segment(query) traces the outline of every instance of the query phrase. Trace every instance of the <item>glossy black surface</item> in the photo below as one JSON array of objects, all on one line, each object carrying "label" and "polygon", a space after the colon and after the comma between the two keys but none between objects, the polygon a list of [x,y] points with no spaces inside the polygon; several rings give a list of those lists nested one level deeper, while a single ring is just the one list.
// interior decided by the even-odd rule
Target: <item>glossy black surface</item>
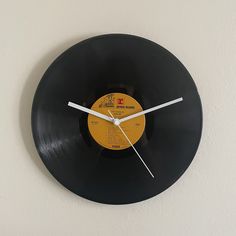
[{"label": "glossy black surface", "polygon": [[[198,147],[201,135],[202,125],[202,113],[201,104],[197,89],[190,75],[184,66],[169,52],[154,42],[135,36],[120,34],[112,34],[94,37],[78,43],[66,51],[53,62],[44,75],[38,87],[34,98],[32,110],[32,127],[33,135],[38,152],[44,163],[53,176],[68,189],[81,196],[94,201],[111,204],[123,204],[136,202],[152,197],[171,186],[185,171],[193,159]],[[98,98],[110,92],[120,92],[129,94],[133,97],[146,109],[183,96],[183,102],[169,106],[146,115],[146,129],[144,135],[135,146],[138,151],[155,176],[154,180],[149,174],[139,159],[131,148],[121,151],[113,151],[102,148],[93,140],[88,131],[86,114],[67,106],[68,100],[89,107]]]}]

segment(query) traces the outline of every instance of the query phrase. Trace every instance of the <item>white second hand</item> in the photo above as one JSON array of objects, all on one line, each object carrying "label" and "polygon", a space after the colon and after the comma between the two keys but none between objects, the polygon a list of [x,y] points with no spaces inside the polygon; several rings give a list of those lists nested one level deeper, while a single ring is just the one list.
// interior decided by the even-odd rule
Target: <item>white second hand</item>
[{"label": "white second hand", "polygon": [[[118,126],[121,131],[131,146],[139,158],[142,162],[143,164],[146,168],[152,177],[153,179],[154,177],[154,176],[144,161],[138,152],[129,139],[119,124],[115,126]],[[114,120],[114,117],[110,111],[108,110],[109,113]]]}]

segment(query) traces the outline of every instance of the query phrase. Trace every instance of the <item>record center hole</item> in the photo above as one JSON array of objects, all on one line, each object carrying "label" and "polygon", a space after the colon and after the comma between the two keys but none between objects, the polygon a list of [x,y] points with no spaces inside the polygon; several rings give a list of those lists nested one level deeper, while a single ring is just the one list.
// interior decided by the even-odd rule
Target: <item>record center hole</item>
[{"label": "record center hole", "polygon": [[114,118],[113,121],[114,125],[119,126],[120,124],[120,120],[116,118]]}]

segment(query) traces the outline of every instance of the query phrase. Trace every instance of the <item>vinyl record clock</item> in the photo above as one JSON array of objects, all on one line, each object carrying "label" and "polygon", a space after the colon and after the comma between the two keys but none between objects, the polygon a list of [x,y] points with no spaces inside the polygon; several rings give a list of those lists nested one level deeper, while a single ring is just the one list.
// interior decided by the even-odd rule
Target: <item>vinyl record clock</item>
[{"label": "vinyl record clock", "polygon": [[87,39],[71,47],[58,57],[48,68],[39,84],[34,97],[32,109],[32,131],[36,147],[41,158],[48,170],[60,183],[73,192],[87,199],[102,203],[113,204],[125,204],[141,201],[157,195],[172,185],[186,170],[195,156],[201,136],[202,124],[202,111],[200,98],[193,80],[187,70],[176,57],[158,44],[140,37],[122,34],[109,34]]}]

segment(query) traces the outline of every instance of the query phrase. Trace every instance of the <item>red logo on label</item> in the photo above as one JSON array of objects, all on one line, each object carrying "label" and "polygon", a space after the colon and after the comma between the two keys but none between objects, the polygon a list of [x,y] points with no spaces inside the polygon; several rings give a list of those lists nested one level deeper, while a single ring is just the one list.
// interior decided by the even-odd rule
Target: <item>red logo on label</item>
[{"label": "red logo on label", "polygon": [[124,104],[124,99],[122,98],[118,98],[117,100],[117,104],[121,105]]}]

